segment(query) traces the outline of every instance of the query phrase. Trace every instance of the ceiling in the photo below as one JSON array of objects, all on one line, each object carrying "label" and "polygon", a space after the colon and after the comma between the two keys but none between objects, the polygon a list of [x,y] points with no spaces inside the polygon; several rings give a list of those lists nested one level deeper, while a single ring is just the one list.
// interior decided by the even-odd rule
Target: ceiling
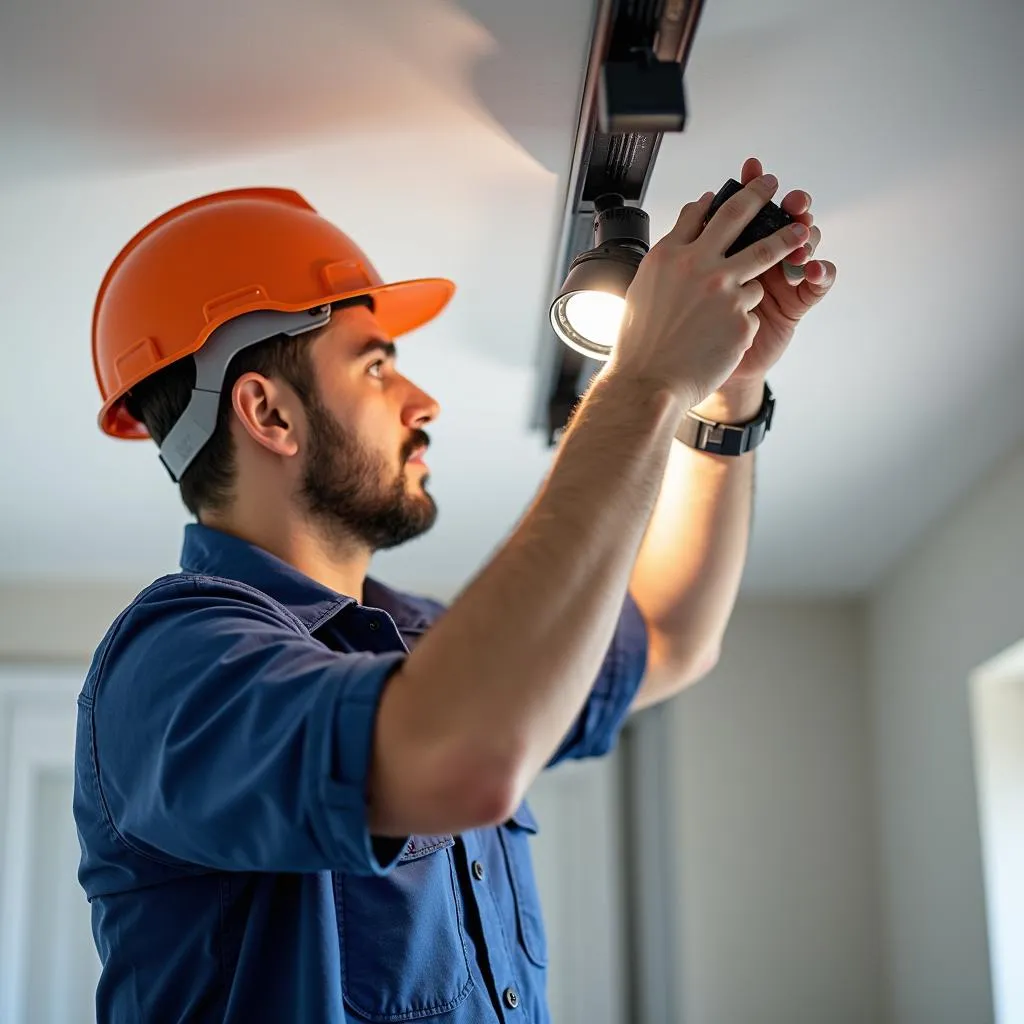
[{"label": "ceiling", "polygon": [[[380,558],[375,571],[397,584],[447,597],[484,561],[524,510],[552,457],[529,425],[539,385],[538,354],[590,32],[593,0],[291,0],[183,0],[159,6],[127,0],[4,0],[0,12],[0,289],[6,376],[2,408],[0,582],[83,580],[139,582],[174,568],[185,513],[150,444],[114,442],[99,433],[88,337],[93,297],[109,260],[143,223],[174,204],[209,190],[260,184],[294,187],[360,242],[386,277],[446,275],[460,286],[448,313],[398,345],[403,371],[440,398],[444,412],[432,430],[432,484],[442,515],[430,536]],[[1021,232],[1024,220],[1024,6],[1017,0],[866,2],[707,0],[687,76],[690,119],[686,132],[663,141],[647,200],[655,238],[669,229],[681,204],[737,175],[745,156],[758,155],[789,189],[808,189],[823,236],[820,255],[840,265],[839,283],[804,325],[771,379],[778,398],[775,426],[760,454],[754,538],[744,590],[761,594],[850,594],[868,588],[915,538],[1024,437],[1024,325],[1018,309]]]}]

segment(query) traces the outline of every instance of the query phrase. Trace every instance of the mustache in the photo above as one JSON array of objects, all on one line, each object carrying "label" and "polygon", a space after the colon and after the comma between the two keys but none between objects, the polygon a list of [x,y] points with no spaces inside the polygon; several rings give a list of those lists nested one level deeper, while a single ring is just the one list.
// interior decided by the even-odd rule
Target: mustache
[{"label": "mustache", "polygon": [[403,445],[402,454],[402,459],[403,463],[407,461],[417,449],[424,448],[429,448],[431,442],[429,437],[423,430],[416,430],[407,442]]}]

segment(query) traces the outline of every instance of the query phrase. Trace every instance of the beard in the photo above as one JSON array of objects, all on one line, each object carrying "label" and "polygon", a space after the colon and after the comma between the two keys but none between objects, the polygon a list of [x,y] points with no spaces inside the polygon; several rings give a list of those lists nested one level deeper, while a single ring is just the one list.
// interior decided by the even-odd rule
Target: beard
[{"label": "beard", "polygon": [[427,434],[417,430],[402,449],[401,467],[395,475],[383,453],[372,450],[345,429],[316,396],[310,396],[307,405],[310,445],[305,467],[301,495],[308,514],[326,529],[330,538],[341,546],[355,542],[366,545],[372,552],[398,546],[427,532],[437,519],[437,506],[421,484],[416,485],[420,493],[410,493],[404,467],[413,450],[428,443]]}]

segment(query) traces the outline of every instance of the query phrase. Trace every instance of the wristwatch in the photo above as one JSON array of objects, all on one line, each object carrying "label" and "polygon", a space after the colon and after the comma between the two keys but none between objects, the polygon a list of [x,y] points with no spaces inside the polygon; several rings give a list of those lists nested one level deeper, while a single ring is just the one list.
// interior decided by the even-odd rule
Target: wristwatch
[{"label": "wristwatch", "polygon": [[738,456],[750,451],[760,445],[771,426],[776,399],[766,382],[761,408],[756,417],[747,423],[738,425],[718,423],[701,417],[688,410],[675,437],[693,449],[726,456]]}]

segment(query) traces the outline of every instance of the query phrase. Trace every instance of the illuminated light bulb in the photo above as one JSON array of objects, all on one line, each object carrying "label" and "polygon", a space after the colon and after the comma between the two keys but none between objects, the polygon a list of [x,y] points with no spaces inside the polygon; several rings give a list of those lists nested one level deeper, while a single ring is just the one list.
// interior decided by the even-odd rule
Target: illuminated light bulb
[{"label": "illuminated light bulb", "polygon": [[618,338],[625,309],[625,299],[621,296],[599,291],[585,291],[570,295],[565,304],[565,316],[572,328],[580,335],[597,345],[613,347]]}]

